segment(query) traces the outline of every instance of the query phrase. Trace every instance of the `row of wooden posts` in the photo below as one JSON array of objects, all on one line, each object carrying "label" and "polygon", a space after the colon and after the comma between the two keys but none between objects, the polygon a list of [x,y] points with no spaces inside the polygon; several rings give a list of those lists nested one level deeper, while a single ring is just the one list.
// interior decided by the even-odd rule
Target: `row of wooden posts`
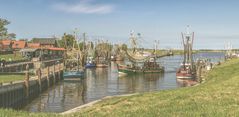
[{"label": "row of wooden posts", "polygon": [[[43,92],[41,91],[42,89],[42,84],[41,80],[42,81],[41,79],[44,77],[46,77],[47,81],[47,87],[50,87],[50,67],[53,67],[52,76],[53,74],[53,84],[57,83],[56,82],[56,74],[54,73],[58,73],[58,76],[61,76],[61,72],[63,69],[63,67],[61,67],[61,63],[57,64],[58,69],[57,70],[56,72],[56,67],[55,63],[53,66],[48,66],[45,68],[40,69],[42,68],[40,68],[36,70],[37,80],[38,80],[40,92]],[[29,96],[29,82],[30,78],[29,71],[29,65],[27,65],[26,68],[25,79],[26,95],[28,98]],[[46,69],[46,74],[44,74],[44,72]],[[44,76],[45,75],[47,76]]]},{"label": "row of wooden posts", "polygon": [[36,76],[32,77],[31,76],[29,70],[29,65],[26,65],[26,68],[25,77],[24,81],[14,82],[12,82],[8,84],[2,84],[0,87],[0,107],[3,108],[20,108],[24,106],[30,102],[32,100],[39,96],[42,91],[46,90],[51,86],[55,84],[56,82],[60,81],[63,77],[63,65],[62,63],[58,63],[58,64],[50,66],[44,67],[46,68],[40,68],[36,70]]}]

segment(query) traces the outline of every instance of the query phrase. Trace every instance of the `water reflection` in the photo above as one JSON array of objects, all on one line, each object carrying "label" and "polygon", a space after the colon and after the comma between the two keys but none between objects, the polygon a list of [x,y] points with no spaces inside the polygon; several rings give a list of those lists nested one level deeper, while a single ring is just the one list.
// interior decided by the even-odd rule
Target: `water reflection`
[{"label": "water reflection", "polygon": [[[99,99],[106,96],[124,94],[139,92],[146,92],[160,90],[170,89],[187,86],[187,82],[183,81],[176,80],[175,72],[179,65],[182,60],[182,56],[174,56],[172,57],[166,57],[159,60],[159,61],[165,68],[165,74],[147,74],[131,75],[123,77],[118,77],[118,73],[116,63],[112,62],[108,68],[87,69],[86,74],[84,79],[76,79],[62,82],[49,89],[49,90],[43,93],[40,97],[36,99],[24,108],[23,110],[35,112],[62,112],[73,108],[92,101]],[[200,57],[219,58],[223,58],[223,54],[212,54],[204,53],[195,55],[195,58]]]}]

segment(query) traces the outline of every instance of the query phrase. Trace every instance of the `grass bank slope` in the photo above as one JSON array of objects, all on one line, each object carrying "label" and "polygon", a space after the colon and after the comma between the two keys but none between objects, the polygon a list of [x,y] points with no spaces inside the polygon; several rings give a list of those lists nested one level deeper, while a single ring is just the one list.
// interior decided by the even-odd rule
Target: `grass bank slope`
[{"label": "grass bank slope", "polygon": [[[168,116],[172,117],[173,116],[191,117],[198,116],[238,116],[239,114],[239,59],[229,61],[218,67],[214,69],[208,74],[206,78],[206,82],[198,86],[194,87],[190,87],[182,88],[174,90],[170,90],[155,92],[145,93],[137,95],[126,97],[118,97],[104,100],[90,107],[84,108],[78,112],[62,116],[67,116],[71,117],[86,116],[92,117],[97,116],[119,117],[126,116],[134,116],[138,117],[145,116],[143,117],[161,116],[163,117]],[[36,114],[24,112],[18,112],[10,110],[0,110],[0,115],[12,117],[13,116],[27,116],[38,117],[57,116],[61,116],[57,114],[46,114],[44,113]]]},{"label": "grass bank slope", "polygon": [[239,59],[227,62],[211,71],[207,76],[206,83],[200,85],[195,87],[191,87],[183,88],[175,90],[170,90],[150,93],[146,93],[134,96],[117,98],[107,99],[99,103],[94,106],[83,109],[76,113],[69,115],[72,116],[115,116],[164,116],[190,116],[188,117],[195,116],[235,116],[239,115]]}]

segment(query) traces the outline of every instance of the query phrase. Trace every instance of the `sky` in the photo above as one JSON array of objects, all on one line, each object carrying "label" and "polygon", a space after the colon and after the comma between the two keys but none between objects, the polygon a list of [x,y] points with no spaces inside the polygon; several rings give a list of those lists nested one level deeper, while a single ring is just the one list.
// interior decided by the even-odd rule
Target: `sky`
[{"label": "sky", "polygon": [[160,48],[182,48],[181,32],[185,32],[187,25],[190,25],[190,30],[195,32],[195,38],[194,49],[223,49],[226,43],[232,43],[233,48],[239,48],[239,0],[0,0],[0,17],[8,20],[12,23],[7,26],[9,32],[16,33],[17,39],[24,38],[30,39],[36,37],[51,37],[54,35],[58,37],[62,36],[65,33],[72,33],[75,28],[79,29],[79,34],[86,32],[90,41],[99,38],[103,38],[113,43],[129,43],[130,32],[141,33],[143,40],[141,42],[144,47],[153,47],[154,40],[160,40]]}]

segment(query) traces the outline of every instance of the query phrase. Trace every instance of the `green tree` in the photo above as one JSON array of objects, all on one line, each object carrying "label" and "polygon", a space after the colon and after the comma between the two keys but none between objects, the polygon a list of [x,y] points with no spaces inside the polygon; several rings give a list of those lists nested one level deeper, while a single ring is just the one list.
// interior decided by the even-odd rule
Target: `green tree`
[{"label": "green tree", "polygon": [[7,36],[8,38],[13,40],[16,39],[16,34],[14,33],[9,33]]},{"label": "green tree", "polygon": [[[71,34],[64,34],[61,40],[59,40],[60,47],[69,48],[73,48],[73,44],[73,43],[76,44],[76,42],[75,37]],[[77,46],[78,45],[74,45],[76,48]]]},{"label": "green tree", "polygon": [[10,22],[8,20],[0,18],[0,39],[2,39],[8,36],[8,34],[7,30],[6,25],[10,24]]}]

